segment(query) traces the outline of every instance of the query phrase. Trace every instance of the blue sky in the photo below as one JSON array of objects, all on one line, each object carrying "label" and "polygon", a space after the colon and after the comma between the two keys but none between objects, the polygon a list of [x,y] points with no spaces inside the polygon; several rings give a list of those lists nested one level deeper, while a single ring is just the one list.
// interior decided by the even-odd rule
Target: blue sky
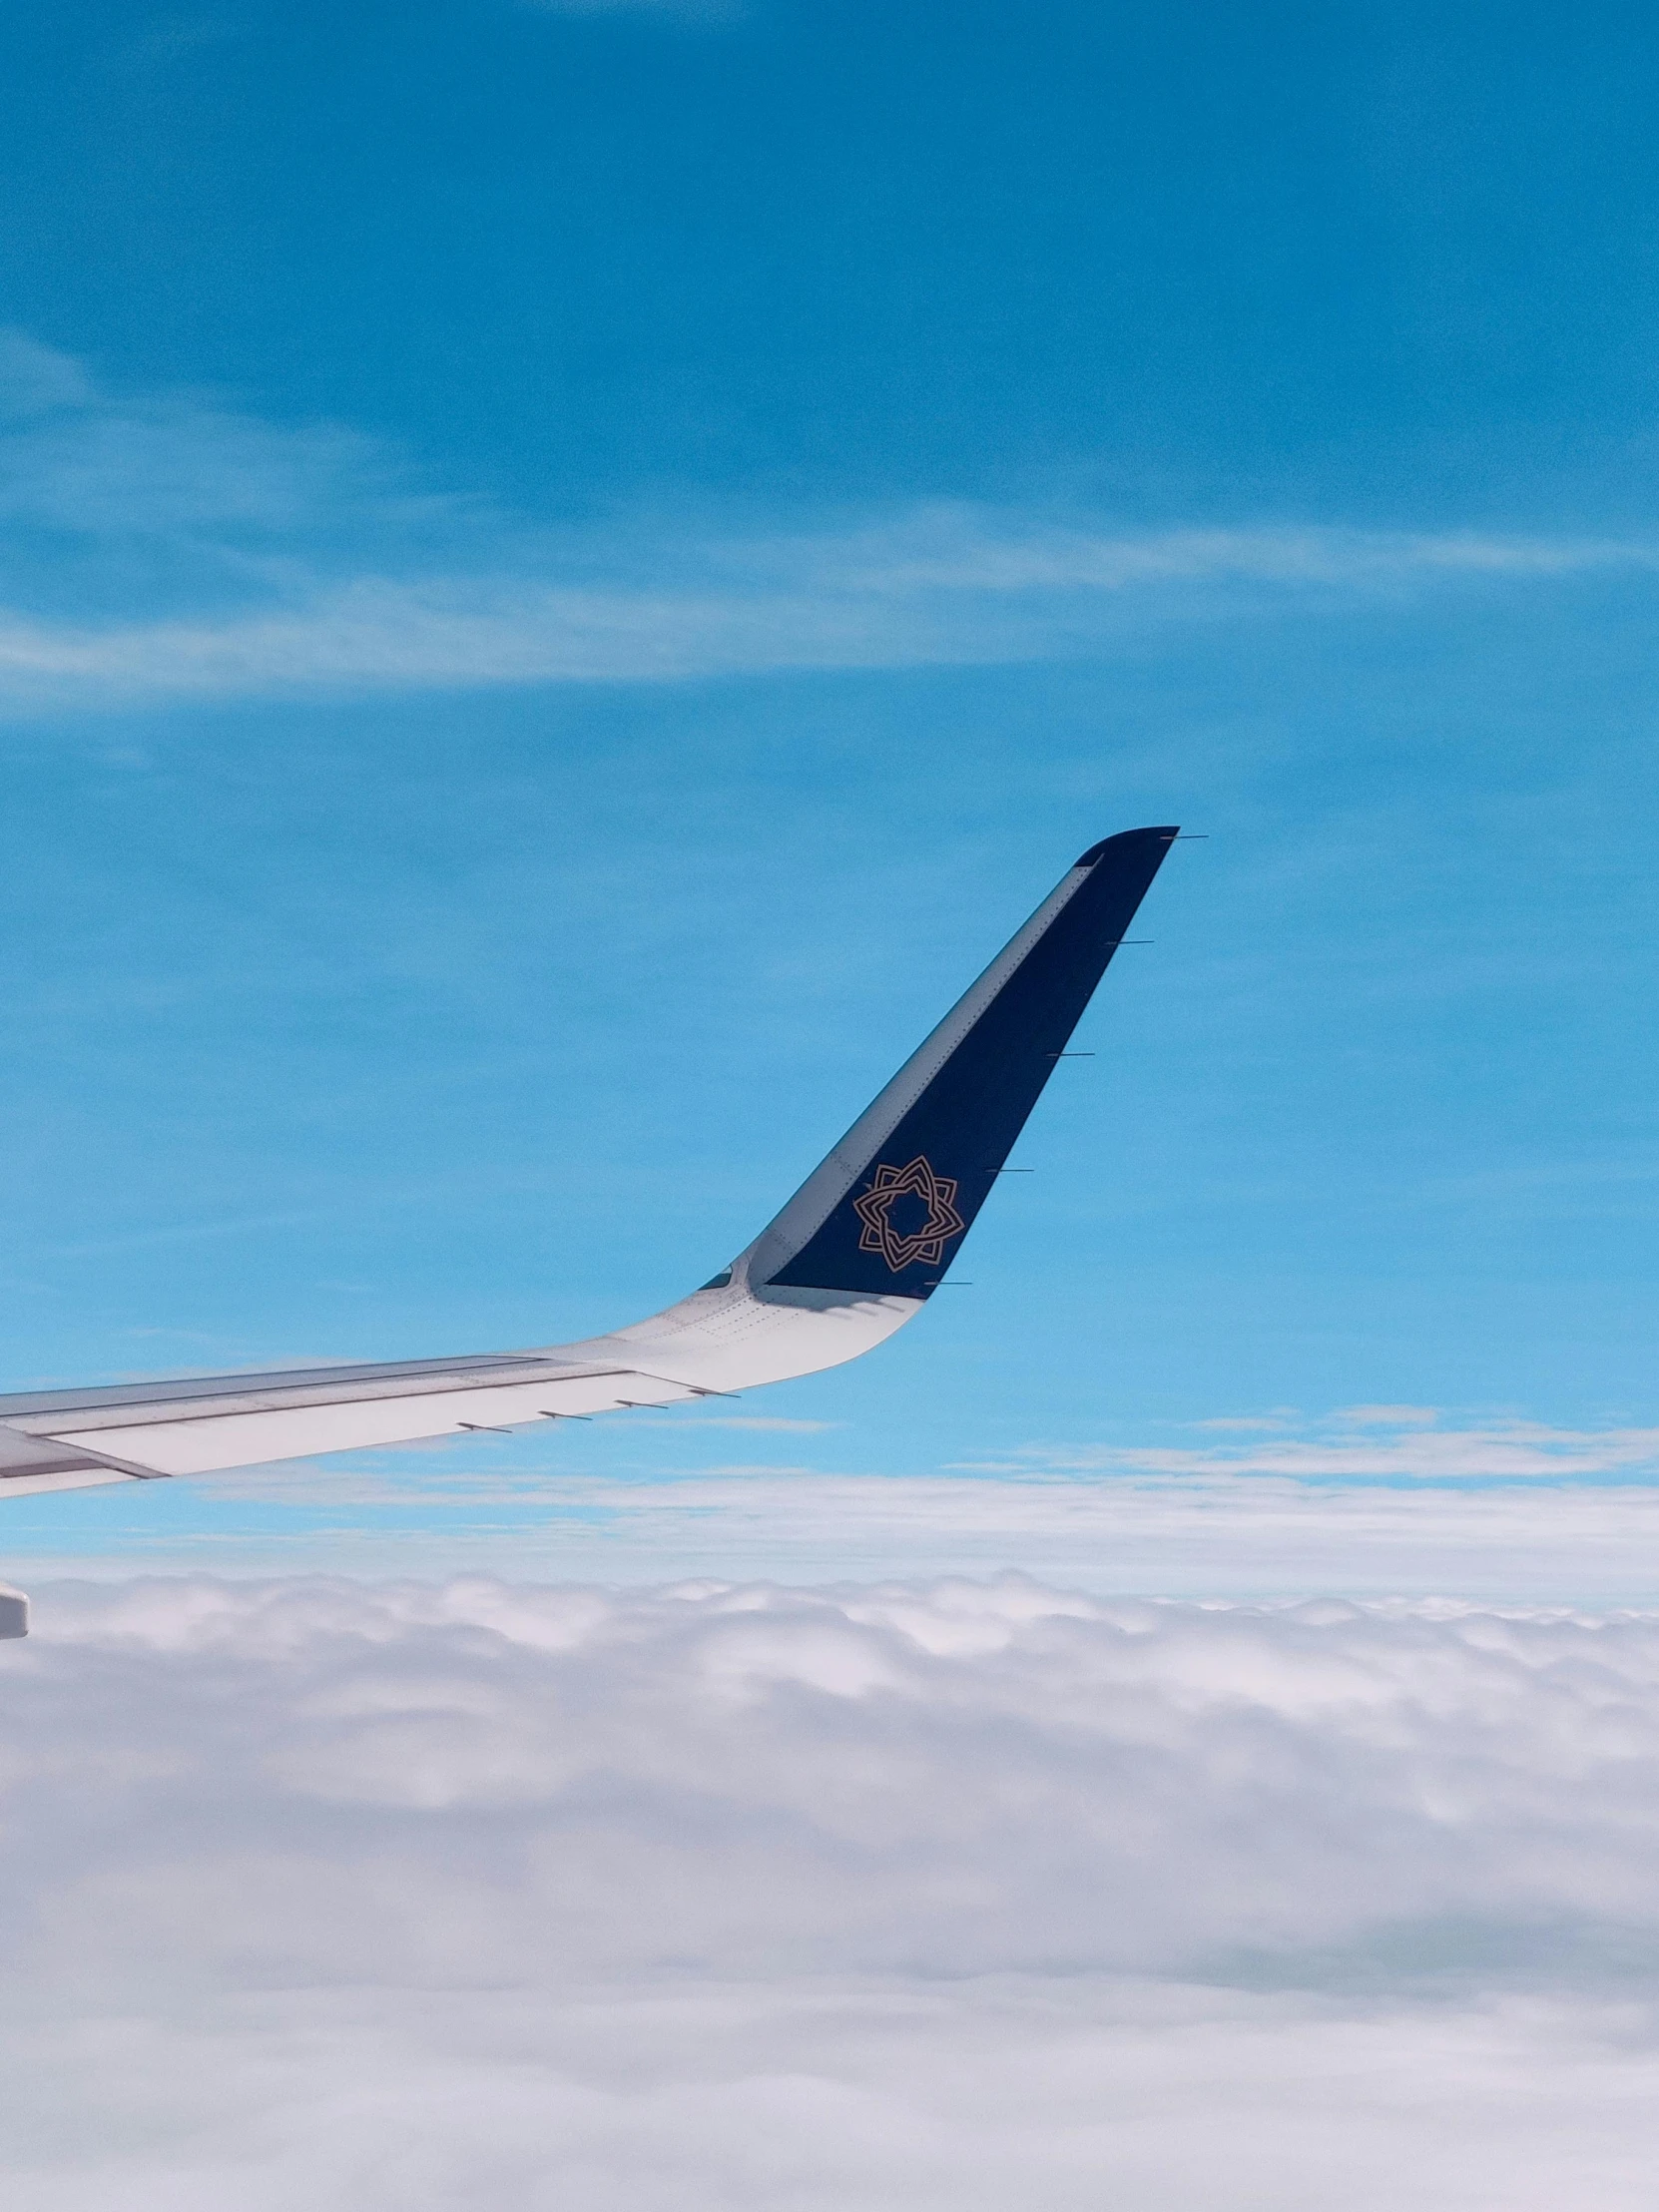
[{"label": "blue sky", "polygon": [[1634,8],[1092,8],[449,5],[64,9],[9,23],[0,78],[0,738],[6,759],[4,1336],[7,1382],[547,1342],[637,1317],[689,1288],[741,1247],[1084,844],[1144,820],[1193,829],[1146,908],[1151,947],[1123,955],[1022,1146],[1031,1167],[976,1227],[955,1292],[885,1355],[723,1414],[595,1426],[455,1457],[380,1455],[374,1493],[224,1483],[14,1506],[7,1548],[115,1556],[198,1527],[226,1560],[285,1542],[449,1540],[468,1468],[507,1500],[480,1545],[545,1522],[549,1483],[748,1481],[757,1501],[813,1479],[1278,1482],[1651,1481],[1657,1466],[1652,895],[1659,29]]}]

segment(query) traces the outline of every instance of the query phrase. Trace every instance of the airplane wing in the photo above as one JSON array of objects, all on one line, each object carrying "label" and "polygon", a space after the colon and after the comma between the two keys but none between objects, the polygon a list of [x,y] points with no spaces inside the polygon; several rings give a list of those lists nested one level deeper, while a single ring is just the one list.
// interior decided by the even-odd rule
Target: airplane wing
[{"label": "airplane wing", "polygon": [[1129,830],[1091,846],[760,1236],[709,1284],[658,1315],[612,1334],[554,1348],[390,1364],[320,1367],[0,1396],[0,1496],[190,1474],[343,1450],[531,1426],[546,1420],[713,1396],[833,1367],[873,1348],[919,1312],[948,1269],[1176,834],[1172,827]]}]

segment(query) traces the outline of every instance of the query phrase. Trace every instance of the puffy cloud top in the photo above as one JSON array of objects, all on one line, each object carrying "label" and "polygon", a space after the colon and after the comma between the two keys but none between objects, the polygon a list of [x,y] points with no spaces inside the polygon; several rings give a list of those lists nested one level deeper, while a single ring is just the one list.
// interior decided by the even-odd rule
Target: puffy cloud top
[{"label": "puffy cloud top", "polygon": [[1652,1847],[1659,1810],[1659,1619],[1412,1605],[1210,1606],[1097,1601],[1016,1578],[815,1592],[706,1583],[660,1591],[196,1580],[46,1592],[36,1640],[5,1652],[3,1737],[9,2168],[46,2207],[379,2206],[1095,2204],[1114,2176],[1137,2206],[1393,2205],[1405,2161],[1418,2204],[1524,2208],[1594,2184],[1601,2204],[1640,2204],[1654,2146]]}]

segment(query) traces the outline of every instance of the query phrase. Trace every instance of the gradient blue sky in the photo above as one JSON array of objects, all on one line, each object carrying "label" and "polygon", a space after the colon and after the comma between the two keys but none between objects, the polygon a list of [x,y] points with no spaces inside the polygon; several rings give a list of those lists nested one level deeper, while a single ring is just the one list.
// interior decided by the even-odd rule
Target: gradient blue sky
[{"label": "gradient blue sky", "polygon": [[[946,1298],[881,1357],[760,1398],[740,1416],[819,1425],[735,1431],[717,1414],[584,1427],[470,1454],[533,1517],[538,1480],[824,1475],[1311,1480],[1651,1482],[1659,1465],[1652,853],[1659,376],[1659,24],[1635,7],[751,6],[228,5],[158,14],[73,1],[0,33],[0,710],[6,770],[3,1337],[7,1385],[319,1357],[389,1357],[551,1341],[633,1318],[681,1294],[744,1244],[1082,846],[1121,826],[1176,818],[1211,841],[1180,846],[1086,1025],[1097,1058],[1062,1069]],[[201,1525],[229,1560],[281,1524],[333,1540],[328,1507],[218,1483],[14,1505],[5,1544],[78,1556]],[[340,1506],[396,1538],[442,1526],[461,1462],[381,1454],[383,1497]]]}]

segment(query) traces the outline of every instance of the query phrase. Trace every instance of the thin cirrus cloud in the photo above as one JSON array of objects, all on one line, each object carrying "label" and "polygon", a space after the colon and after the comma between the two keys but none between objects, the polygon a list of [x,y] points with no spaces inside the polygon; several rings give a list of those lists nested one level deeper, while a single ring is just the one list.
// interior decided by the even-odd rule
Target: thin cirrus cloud
[{"label": "thin cirrus cloud", "polygon": [[1279,1475],[1306,1481],[1361,1479],[1503,1481],[1605,1476],[1659,1476],[1659,1428],[1647,1426],[1561,1427],[1511,1416],[1444,1426],[1433,1408],[1405,1405],[1363,1405],[1342,1409],[1323,1422],[1305,1423],[1297,1434],[1291,1416],[1214,1419],[1192,1424],[1206,1431],[1234,1432],[1241,1440],[1189,1446],[1134,1444],[1034,1445],[998,1459],[970,1462],[975,1471],[1015,1472],[1022,1467],[1164,1476]]},{"label": "thin cirrus cloud", "polygon": [[642,515],[585,529],[550,529],[423,478],[391,450],[340,425],[279,426],[199,393],[112,394],[75,360],[15,331],[0,339],[0,700],[13,713],[135,701],[572,683],[661,682],[762,671],[1011,663],[1088,654],[1152,623],[1290,606],[1316,610],[1468,585],[1535,589],[1588,573],[1654,571],[1659,548],[1638,540],[1271,525],[1124,530],[1103,519],[962,502],[935,502],[855,520],[741,527],[700,513]]},{"label": "thin cirrus cloud", "polygon": [[132,2209],[363,2212],[485,2201],[500,2212],[897,2204],[1096,2212],[1103,2172],[1127,2201],[1182,2212],[1329,2204],[1392,2212],[1402,2172],[1426,2212],[1537,2212],[1582,2198],[1626,2212],[1650,2202],[1659,2030],[1650,1977],[1659,1937],[1649,1841],[1659,1812],[1659,1620],[1452,1604],[1193,1606],[1098,1600],[1019,1577],[805,1591],[714,1581],[645,1593],[493,1582],[238,1584],[202,1577],[40,1592],[37,1639],[5,1650],[0,1755],[17,1806],[4,1900],[7,2178],[50,2212]]}]

